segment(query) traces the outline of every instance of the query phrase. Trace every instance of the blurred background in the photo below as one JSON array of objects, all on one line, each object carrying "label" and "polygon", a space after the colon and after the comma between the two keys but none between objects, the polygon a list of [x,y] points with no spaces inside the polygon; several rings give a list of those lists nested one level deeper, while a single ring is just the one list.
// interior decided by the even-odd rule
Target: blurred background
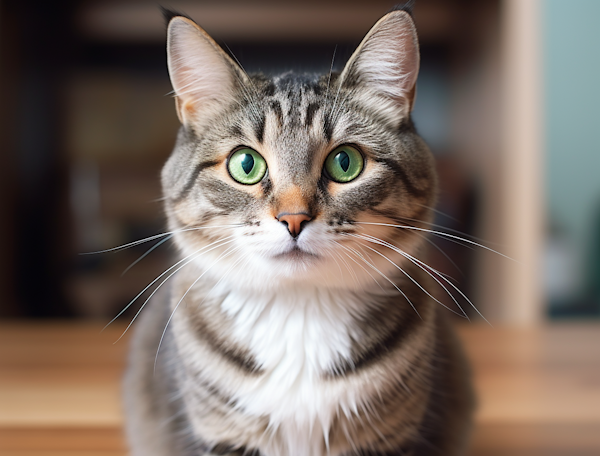
[{"label": "blurred background", "polygon": [[[414,11],[421,42],[422,62],[414,120],[436,156],[442,185],[437,223],[446,229],[460,231],[516,260],[511,262],[487,251],[436,240],[445,255],[434,249],[431,262],[454,278],[490,320],[529,325],[550,318],[600,316],[600,180],[594,175],[600,166],[595,121],[600,92],[596,88],[600,67],[597,51],[600,34],[592,19],[600,12],[600,4],[592,0],[576,0],[568,5],[556,0],[539,0],[533,8],[502,0],[419,0]],[[122,272],[152,244],[109,255],[79,256],[81,252],[106,249],[162,232],[163,224],[158,173],[171,149],[178,125],[165,63],[165,27],[155,1],[91,1],[49,3],[44,1],[0,1],[1,92],[0,223],[0,316],[32,318],[59,317],[110,318],[165,266],[171,253],[168,243],[158,248],[121,278]],[[327,71],[335,54],[334,68],[340,69],[364,34],[394,2],[376,1],[302,1],[276,2],[196,1],[163,3],[190,15],[239,59],[248,72]]]},{"label": "blurred background", "polygon": [[[490,320],[528,324],[548,318],[597,317],[600,313],[600,180],[594,175],[600,167],[599,141],[595,127],[600,63],[596,52],[600,35],[592,20],[600,11],[600,4],[592,0],[576,0],[567,7],[560,1],[540,0],[536,12],[512,11],[507,0],[419,0],[414,11],[421,42],[422,62],[414,120],[437,158],[442,184],[437,224],[471,235],[517,261],[512,263],[482,249],[472,249],[436,240],[457,267],[436,250],[432,263],[455,278]],[[113,254],[78,256],[81,252],[105,249],[159,233],[163,228],[158,173],[171,148],[178,125],[166,70],[164,25],[155,1],[74,1],[57,4],[33,0],[0,2],[1,90],[1,213],[0,315],[9,317],[111,317],[163,268],[171,252],[166,243],[121,277],[121,273],[152,244]],[[193,17],[234,54],[248,71],[327,71],[335,54],[334,67],[340,69],[364,34],[394,2],[376,1],[310,1],[272,2],[198,1],[164,3]]]},{"label": "blurred background", "polygon": [[[436,229],[470,238],[513,259],[473,246],[435,239],[429,263],[451,276],[496,328],[474,324],[458,326],[473,365],[480,400],[473,455],[600,455],[600,324],[600,137],[597,133],[600,71],[600,1],[590,0],[417,0],[414,12],[423,56],[413,120],[436,156],[441,185]],[[174,251],[170,244],[144,244],[124,251],[83,256],[79,253],[107,249],[160,233],[164,228],[158,172],[171,151],[178,126],[166,67],[165,28],[156,0],[82,1],[0,0],[0,452],[6,456],[58,455],[125,455],[118,388],[127,344],[111,345],[119,336],[132,313],[100,335],[100,328],[172,262]],[[316,71],[340,70],[366,32],[396,2],[383,0],[221,1],[162,1],[162,5],[189,14],[243,64],[247,72]],[[132,264],[154,246],[154,250],[131,268]]]},{"label": "blurred background", "polygon": [[[600,316],[600,180],[594,175],[600,166],[595,122],[600,93],[596,88],[600,67],[596,50],[600,40],[593,18],[600,13],[600,4],[592,0],[576,0],[568,5],[556,0],[539,0],[533,8],[502,0],[419,0],[414,11],[421,42],[422,62],[414,120],[436,156],[442,185],[437,223],[446,229],[458,230],[517,260],[512,262],[486,251],[435,240],[456,265],[435,249],[431,262],[454,278],[490,320],[529,325],[550,318]],[[170,152],[178,125],[165,63],[165,27],[155,1],[67,1],[56,4],[35,0],[13,1],[0,1],[1,94],[0,223],[0,316],[32,318],[59,317],[110,318],[166,265],[172,248],[165,243],[121,277],[123,271],[152,244],[117,253],[79,257],[80,252],[106,249],[161,232],[164,224],[158,178],[160,167]],[[248,72],[327,71],[335,54],[334,68],[340,69],[364,34],[394,1],[195,1],[163,3],[190,15],[241,61]]]}]

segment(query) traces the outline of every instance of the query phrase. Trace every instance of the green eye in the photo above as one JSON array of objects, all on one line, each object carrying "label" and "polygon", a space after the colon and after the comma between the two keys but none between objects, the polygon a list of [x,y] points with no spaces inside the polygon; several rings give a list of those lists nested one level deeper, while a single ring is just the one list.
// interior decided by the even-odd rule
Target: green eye
[{"label": "green eye", "polygon": [[261,181],[265,174],[267,169],[267,164],[263,157],[257,152],[249,148],[244,148],[236,151],[228,160],[228,170],[233,179],[242,184],[251,185],[255,184]]},{"label": "green eye", "polygon": [[354,180],[361,172],[364,166],[364,161],[360,152],[354,148],[346,145],[347,146],[340,146],[330,153],[325,162],[325,168],[330,177],[335,181],[341,183],[345,183]]}]

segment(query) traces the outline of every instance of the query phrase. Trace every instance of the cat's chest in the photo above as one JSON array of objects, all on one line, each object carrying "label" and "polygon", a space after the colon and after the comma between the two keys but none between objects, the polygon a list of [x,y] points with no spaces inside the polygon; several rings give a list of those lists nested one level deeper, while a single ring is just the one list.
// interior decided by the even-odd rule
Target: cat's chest
[{"label": "cat's chest", "polygon": [[295,290],[293,292],[247,297],[231,295],[222,303],[222,308],[232,319],[233,336],[237,342],[247,348],[261,368],[261,374],[244,382],[236,395],[236,399],[245,410],[258,416],[268,415],[272,423],[283,423],[292,419],[297,425],[311,425],[317,421],[326,426],[344,398],[340,396],[348,392],[331,380],[332,367],[342,359],[349,359],[355,322],[353,314],[358,301],[350,294],[335,294],[315,291]]}]

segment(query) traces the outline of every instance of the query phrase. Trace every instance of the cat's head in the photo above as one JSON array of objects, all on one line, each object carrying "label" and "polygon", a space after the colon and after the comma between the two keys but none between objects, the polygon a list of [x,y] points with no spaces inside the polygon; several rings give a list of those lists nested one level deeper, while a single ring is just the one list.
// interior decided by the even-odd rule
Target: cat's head
[{"label": "cat's head", "polygon": [[419,64],[418,40],[412,17],[403,10],[388,13],[373,26],[340,74],[302,75],[287,73],[271,78],[262,75],[248,76],[196,23],[182,16],[171,17],[168,27],[168,65],[182,127],[174,150],[163,170],[162,179],[170,230],[175,230],[175,240],[181,251],[210,272],[243,286],[271,286],[283,283],[313,284],[353,288],[381,279],[407,259],[401,252],[413,255],[422,242],[422,231],[388,226],[393,225],[425,227],[430,220],[436,194],[436,180],[432,156],[414,128],[410,118]]}]

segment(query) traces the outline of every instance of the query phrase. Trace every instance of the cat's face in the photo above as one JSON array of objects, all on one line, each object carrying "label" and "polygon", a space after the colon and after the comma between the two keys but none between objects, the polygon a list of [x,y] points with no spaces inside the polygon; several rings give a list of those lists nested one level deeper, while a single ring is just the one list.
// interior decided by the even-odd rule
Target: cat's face
[{"label": "cat's face", "polygon": [[409,117],[418,67],[418,47],[411,17],[399,10],[384,17],[367,36],[340,75],[313,76],[286,74],[270,79],[263,76],[247,77],[200,28],[186,18],[172,18],[169,28],[169,69],[177,97],[178,114],[183,124],[174,152],[163,170],[163,184],[169,222],[179,248],[210,273],[243,286],[272,286],[282,282],[359,288],[372,280],[381,280],[405,258],[390,245],[412,256],[420,244],[421,233],[384,225],[427,226],[437,186],[430,153],[415,132]]}]

